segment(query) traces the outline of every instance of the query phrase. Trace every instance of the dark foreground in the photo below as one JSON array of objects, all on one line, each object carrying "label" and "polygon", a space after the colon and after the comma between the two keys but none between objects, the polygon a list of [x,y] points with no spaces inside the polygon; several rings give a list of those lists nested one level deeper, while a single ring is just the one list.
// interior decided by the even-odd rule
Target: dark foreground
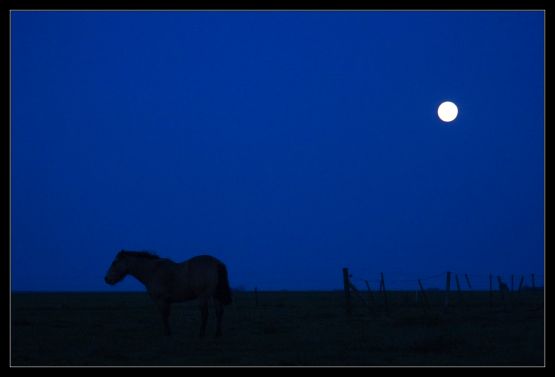
[{"label": "dark foreground", "polygon": [[461,366],[544,365],[544,314],[543,291],[514,293],[510,302],[502,303],[497,295],[491,308],[488,293],[466,292],[462,304],[454,294],[447,310],[443,310],[443,298],[439,292],[429,297],[431,308],[427,310],[416,301],[414,292],[389,292],[388,316],[382,302],[376,303],[373,313],[355,296],[352,316],[345,315],[342,292],[259,292],[257,304],[253,293],[239,292],[234,294],[235,303],[226,307],[222,338],[214,338],[214,312],[210,313],[207,338],[198,339],[200,315],[195,302],[174,305],[171,318],[172,336],[162,336],[162,323],[156,308],[145,293],[13,293],[11,303],[11,366],[53,365],[102,366],[130,365],[145,366],[197,366],[230,365],[260,366],[333,365],[339,366],[356,365],[374,366],[439,365]]}]

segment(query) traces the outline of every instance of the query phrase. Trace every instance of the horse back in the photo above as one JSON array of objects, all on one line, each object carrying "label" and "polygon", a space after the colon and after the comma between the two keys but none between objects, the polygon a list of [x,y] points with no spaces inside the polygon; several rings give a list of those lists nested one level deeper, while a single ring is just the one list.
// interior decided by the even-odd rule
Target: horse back
[{"label": "horse back", "polygon": [[213,287],[217,284],[219,267],[222,263],[217,258],[207,255],[199,255],[201,256],[196,256],[182,263],[180,271],[183,275],[183,277],[189,284],[193,288],[201,290],[207,290]]},{"label": "horse back", "polygon": [[192,300],[202,296],[213,296],[218,286],[218,274],[220,267],[223,263],[214,257],[207,255],[200,255],[180,263],[176,263],[170,260],[160,260],[157,265],[156,270],[156,277],[153,281],[152,286],[153,295],[166,297],[170,301],[176,302]]}]

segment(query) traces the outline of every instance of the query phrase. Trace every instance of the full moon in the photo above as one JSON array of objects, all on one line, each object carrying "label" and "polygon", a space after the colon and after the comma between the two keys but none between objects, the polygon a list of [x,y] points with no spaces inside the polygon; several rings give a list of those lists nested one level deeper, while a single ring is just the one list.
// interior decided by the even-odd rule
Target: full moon
[{"label": "full moon", "polygon": [[450,122],[454,120],[457,116],[458,114],[458,108],[453,102],[447,101],[442,103],[441,104],[438,108],[437,112],[440,119],[445,122]]}]

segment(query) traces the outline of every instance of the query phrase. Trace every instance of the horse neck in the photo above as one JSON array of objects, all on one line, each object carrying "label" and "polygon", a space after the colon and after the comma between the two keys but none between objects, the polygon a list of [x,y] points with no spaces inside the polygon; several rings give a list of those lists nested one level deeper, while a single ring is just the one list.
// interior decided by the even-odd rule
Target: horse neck
[{"label": "horse neck", "polygon": [[129,267],[129,274],[134,277],[138,280],[145,285],[148,283],[153,271],[156,260],[146,259],[134,257],[130,260]]}]

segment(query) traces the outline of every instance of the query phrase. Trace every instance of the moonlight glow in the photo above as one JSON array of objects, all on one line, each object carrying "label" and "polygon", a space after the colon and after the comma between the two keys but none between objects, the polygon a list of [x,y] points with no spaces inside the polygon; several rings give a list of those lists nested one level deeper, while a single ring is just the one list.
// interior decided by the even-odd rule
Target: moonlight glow
[{"label": "moonlight glow", "polygon": [[454,120],[457,116],[458,114],[458,108],[453,102],[447,101],[441,104],[438,108],[437,112],[440,119],[445,122],[450,122]]}]

